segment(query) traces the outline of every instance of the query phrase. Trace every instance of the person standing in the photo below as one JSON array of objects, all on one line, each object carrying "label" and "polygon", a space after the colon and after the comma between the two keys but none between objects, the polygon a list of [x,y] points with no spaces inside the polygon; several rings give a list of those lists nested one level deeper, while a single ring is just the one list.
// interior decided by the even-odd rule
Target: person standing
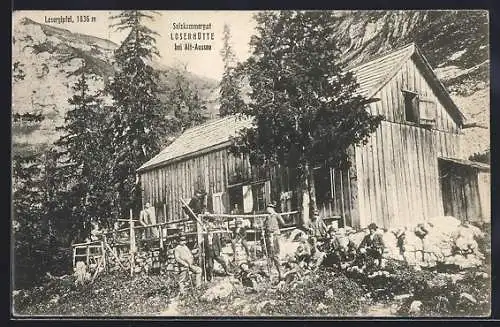
[{"label": "person standing", "polygon": [[247,231],[246,227],[243,226],[243,221],[240,219],[236,219],[235,222],[235,226],[232,230],[232,235],[231,242],[233,253],[233,263],[237,262],[236,261],[236,245],[240,242],[243,248],[244,248],[247,259],[251,258],[250,257],[250,253],[247,241],[246,239],[247,235]]},{"label": "person standing", "polygon": [[174,249],[174,259],[178,264],[180,269],[178,277],[178,282],[180,293],[184,294],[185,289],[185,285],[189,280],[189,274],[192,273],[195,275],[194,287],[199,287],[201,284],[201,277],[202,269],[194,264],[194,259],[193,255],[191,251],[188,247],[186,243],[186,236],[182,234],[179,237],[178,245]]},{"label": "person standing", "polygon": [[208,232],[204,234],[205,254],[205,266],[207,278],[208,281],[211,281],[213,277],[214,261],[217,261],[223,268],[226,276],[230,275],[228,269],[227,264],[221,256],[222,244],[220,234],[216,232],[216,228],[210,221],[207,225]]},{"label": "person standing", "polygon": [[280,281],[282,279],[282,275],[279,258],[280,248],[279,244],[280,226],[285,224],[282,218],[275,210],[275,203],[271,203],[267,205],[266,211],[269,215],[265,219],[263,223],[264,239],[268,257],[271,261],[275,265],[278,272],[278,277]]},{"label": "person standing", "polygon": [[205,198],[206,194],[205,190],[201,189],[196,191],[194,196],[193,196],[188,204],[192,211],[197,215],[204,213],[206,211]]},{"label": "person standing", "polygon": [[[147,204],[146,202],[144,209],[140,211],[140,216],[139,221],[141,225],[146,226],[152,225],[156,224],[156,218],[154,206],[153,208],[149,202]],[[146,228],[142,230],[144,231],[141,236],[148,238],[152,236],[157,237],[158,237],[158,232],[153,228]]]}]

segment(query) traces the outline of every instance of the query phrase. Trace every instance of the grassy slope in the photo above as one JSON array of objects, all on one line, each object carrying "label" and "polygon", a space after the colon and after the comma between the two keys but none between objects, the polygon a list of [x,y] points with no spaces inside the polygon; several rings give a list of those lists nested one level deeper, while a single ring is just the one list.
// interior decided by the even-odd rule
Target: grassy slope
[{"label": "grassy slope", "polygon": [[[324,316],[393,315],[406,316],[411,303],[415,300],[422,301],[422,316],[488,316],[490,307],[489,276],[481,273],[490,271],[485,267],[460,273],[463,280],[452,283],[452,275],[426,271],[416,271],[392,262],[386,270],[391,273],[389,277],[368,278],[364,275],[344,274],[328,269],[323,269],[298,283],[282,284],[274,286],[266,282],[258,292],[250,293],[233,281],[234,289],[227,298],[204,301],[200,297],[210,285],[206,285],[197,293],[175,298],[177,292],[174,279],[166,275],[160,276],[139,276],[131,277],[124,272],[98,277],[94,283],[83,286],[75,286],[73,276],[60,280],[52,280],[39,287],[20,292],[14,296],[14,312],[19,315],[110,316],[157,316],[161,315],[218,316],[242,315],[253,316],[289,316],[293,315]],[[465,292],[471,294],[476,303],[469,301],[460,295]],[[393,295],[410,294],[406,299],[395,300]],[[222,282],[224,278],[217,278],[216,283]],[[176,303],[175,308],[169,309],[170,305]],[[326,291],[331,292],[328,297]]]}]

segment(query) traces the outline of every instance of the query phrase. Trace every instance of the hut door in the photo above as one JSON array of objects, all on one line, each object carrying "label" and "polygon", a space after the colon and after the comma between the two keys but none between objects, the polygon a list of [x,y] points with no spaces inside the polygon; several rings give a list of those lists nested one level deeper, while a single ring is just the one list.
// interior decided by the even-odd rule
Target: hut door
[{"label": "hut door", "polygon": [[332,216],[332,200],[333,198],[331,190],[332,189],[330,171],[329,167],[323,165],[314,169],[314,183],[317,208],[320,210],[320,214],[324,217],[328,217]]},{"label": "hut door", "polygon": [[448,216],[452,216],[463,221],[472,221],[481,219],[481,213],[477,172],[472,168],[468,166],[459,164],[439,159],[439,167],[444,214]]}]

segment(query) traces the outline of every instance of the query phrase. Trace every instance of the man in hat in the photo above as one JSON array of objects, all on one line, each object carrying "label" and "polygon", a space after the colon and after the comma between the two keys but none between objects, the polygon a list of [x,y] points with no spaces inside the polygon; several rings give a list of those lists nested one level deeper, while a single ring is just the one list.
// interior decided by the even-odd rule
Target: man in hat
[{"label": "man in hat", "polygon": [[382,236],[377,231],[378,227],[374,222],[368,225],[369,234],[364,237],[358,248],[358,254],[361,260],[366,263],[368,259],[374,262],[376,259],[378,262],[378,267],[380,267],[382,262],[382,256],[385,247]]},{"label": "man in hat", "polygon": [[182,295],[185,290],[185,285],[189,280],[189,276],[190,272],[195,275],[194,286],[198,288],[201,284],[201,277],[202,269],[194,264],[194,257],[191,251],[187,246],[186,241],[186,236],[181,234],[178,240],[178,245],[174,249],[174,258],[178,264],[180,269],[178,279],[179,289]]},{"label": "man in hat", "polygon": [[278,238],[280,234],[280,224],[284,225],[285,223],[283,219],[275,210],[275,203],[271,203],[267,205],[266,211],[269,215],[265,219],[263,223],[264,239],[268,257],[275,265],[277,269],[278,273],[278,277],[281,281],[282,275],[280,267],[279,255],[280,251],[279,240]]},{"label": "man in hat", "polygon": [[209,220],[207,226],[208,231],[204,236],[205,258],[206,272],[208,281],[211,281],[213,276],[214,261],[217,261],[223,268],[226,276],[230,275],[227,265],[223,258],[221,257],[222,245],[220,233],[218,232],[216,227],[213,223],[213,221]]},{"label": "man in hat", "polygon": [[188,204],[192,211],[197,215],[202,214],[206,210],[205,203],[205,197],[207,193],[202,189],[200,189],[195,192],[195,194]]},{"label": "man in hat", "polygon": [[327,227],[323,220],[319,215],[319,211],[318,209],[314,209],[313,214],[309,223],[306,227],[307,230],[310,236],[312,236],[319,240],[321,240],[325,238],[327,234]]}]

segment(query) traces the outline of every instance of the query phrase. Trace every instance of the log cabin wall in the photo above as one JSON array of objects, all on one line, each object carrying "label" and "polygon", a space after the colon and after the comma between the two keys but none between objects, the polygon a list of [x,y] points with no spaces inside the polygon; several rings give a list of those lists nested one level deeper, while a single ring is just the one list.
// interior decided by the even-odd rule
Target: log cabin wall
[{"label": "log cabin wall", "polygon": [[[359,216],[352,222],[355,227],[364,227],[372,222],[387,228],[406,225],[416,221],[423,221],[432,216],[444,215],[443,202],[440,188],[438,156],[459,157],[460,150],[461,129],[446,110],[436,90],[430,87],[429,78],[420,69],[419,62],[414,57],[406,61],[390,80],[374,97],[381,100],[370,105],[370,111],[374,114],[380,114],[386,116],[367,144],[356,148],[356,163]],[[435,113],[435,123],[433,127],[422,127],[417,123],[407,122],[405,114],[405,102],[403,90],[408,90],[416,93],[428,102],[434,103]]]}]

